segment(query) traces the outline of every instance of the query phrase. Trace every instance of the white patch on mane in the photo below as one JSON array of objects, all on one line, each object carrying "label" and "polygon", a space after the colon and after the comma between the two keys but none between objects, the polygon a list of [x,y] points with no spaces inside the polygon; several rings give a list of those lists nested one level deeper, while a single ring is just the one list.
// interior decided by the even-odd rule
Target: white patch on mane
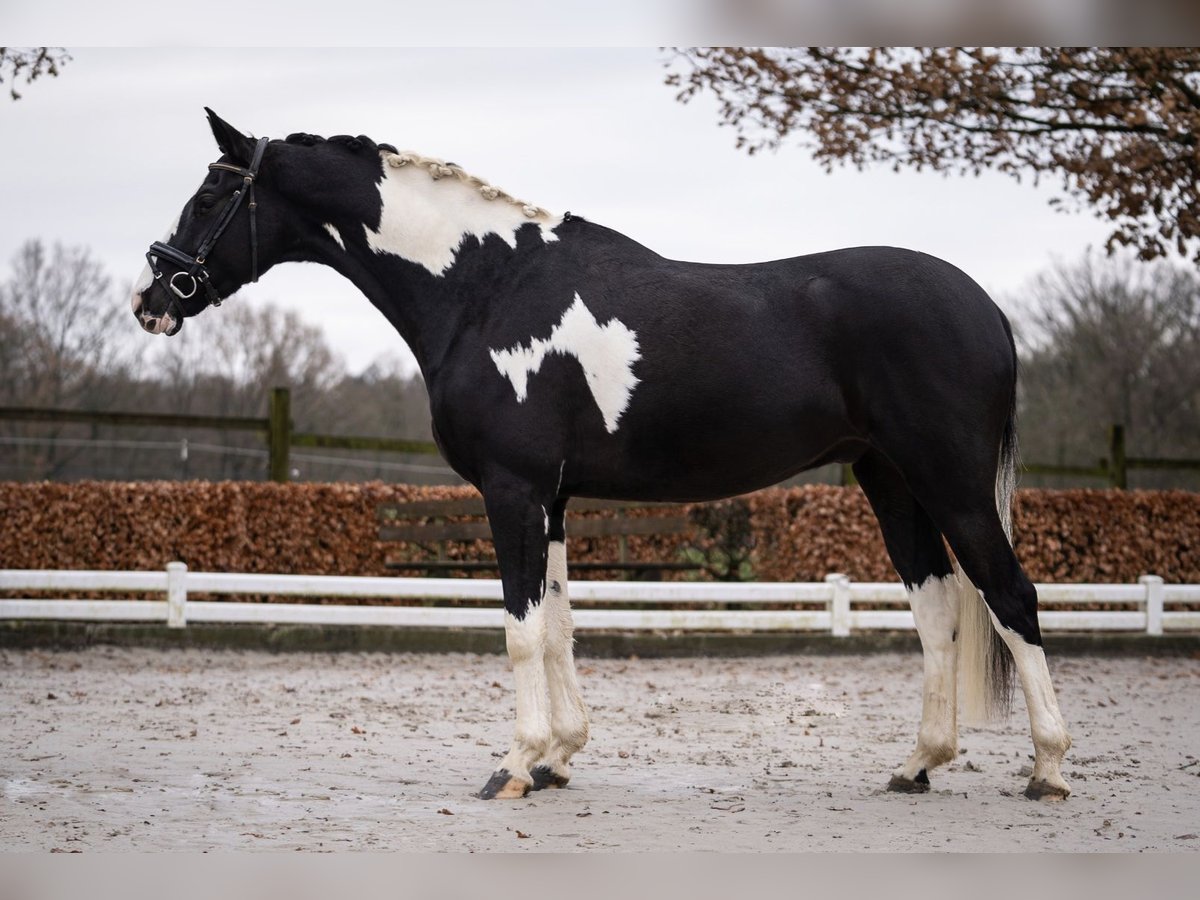
[{"label": "white patch on mane", "polygon": [[641,358],[637,335],[615,317],[601,326],[576,292],[573,304],[566,311],[547,339],[532,338],[527,346],[519,344],[508,350],[491,350],[490,355],[500,373],[510,380],[519,403],[527,398],[529,376],[538,372],[547,354],[554,353],[574,356],[582,366],[588,386],[603,416],[606,429],[610,434],[615,431],[639,380],[632,372],[633,363]]},{"label": "white patch on mane", "polygon": [[376,253],[389,253],[421,265],[437,276],[443,275],[454,263],[457,251],[465,238],[474,237],[482,241],[487,234],[495,234],[515,249],[517,230],[531,222],[538,224],[544,242],[558,240],[552,230],[563,220],[540,211],[531,218],[520,205],[501,199],[489,199],[466,177],[458,178],[458,169],[442,165],[442,170],[456,174],[434,178],[426,167],[416,164],[395,165],[388,162],[399,157],[387,156],[383,164],[384,177],[379,186],[382,203],[381,218],[378,231],[364,225],[367,242]]},{"label": "white patch on mane", "polygon": [[324,223],[323,226],[343,251],[345,251],[345,245],[337,228],[333,225],[329,223]]}]

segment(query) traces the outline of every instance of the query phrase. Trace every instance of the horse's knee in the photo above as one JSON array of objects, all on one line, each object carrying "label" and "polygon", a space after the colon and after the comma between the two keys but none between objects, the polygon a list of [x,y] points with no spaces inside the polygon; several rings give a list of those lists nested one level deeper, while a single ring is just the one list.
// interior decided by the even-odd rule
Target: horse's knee
[{"label": "horse's knee", "polygon": [[544,655],[547,641],[547,626],[545,610],[542,604],[530,602],[526,608],[517,612],[507,611],[505,617],[506,648],[511,661],[516,665],[529,662]]}]

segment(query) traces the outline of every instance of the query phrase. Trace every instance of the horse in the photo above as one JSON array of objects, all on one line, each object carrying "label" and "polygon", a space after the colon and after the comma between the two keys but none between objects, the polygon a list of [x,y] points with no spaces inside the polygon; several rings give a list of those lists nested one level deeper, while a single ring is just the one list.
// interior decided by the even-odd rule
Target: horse
[{"label": "horse", "polygon": [[359,136],[250,138],[205,108],[220,155],[163,240],[152,244],[132,295],[133,316],[151,334],[175,335],[186,321],[282,262],[327,264],[354,283],[408,343],[427,385],[435,440],[449,465],[483,494],[503,587],[505,637],[515,685],[515,730],[510,748],[477,796],[512,799],[569,783],[571,759],[588,741],[589,722],[576,674],[568,593],[565,514],[570,497],[694,503],[741,495],[827,463],[849,463],[876,516],[887,552],[907,591],[924,655],[923,703],[915,750],[887,782],[890,791],[926,793],[931,770],[957,756],[959,676],[965,713],[992,717],[1008,707],[1014,667],[1027,703],[1036,762],[1024,794],[1033,799],[1064,799],[1071,793],[1060,768],[1071,741],[1052,686],[1038,621],[1037,594],[1011,547],[1010,506],[1016,471],[1015,397],[1017,356],[1009,322],[984,290],[961,270],[933,256],[891,247],[855,247],[754,264],[703,264],[666,259],[622,234],[571,213],[556,214],[527,203],[450,163]]}]

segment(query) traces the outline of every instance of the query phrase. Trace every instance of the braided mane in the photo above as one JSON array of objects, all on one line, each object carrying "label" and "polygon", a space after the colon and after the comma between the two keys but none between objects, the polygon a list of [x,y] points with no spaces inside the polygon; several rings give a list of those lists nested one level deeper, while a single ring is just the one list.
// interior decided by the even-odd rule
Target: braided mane
[{"label": "braided mane", "polygon": [[525,216],[532,220],[552,217],[547,210],[516,197],[465,170],[459,165],[436,158],[422,155],[413,151],[399,151],[391,144],[375,142],[367,136],[336,135],[327,139],[317,135],[296,132],[285,139],[287,143],[311,146],[324,142],[340,144],[353,153],[362,150],[379,153],[389,166],[398,168],[410,165],[428,172],[433,179],[452,178],[477,190],[480,195],[490,201],[498,200],[520,207]]}]

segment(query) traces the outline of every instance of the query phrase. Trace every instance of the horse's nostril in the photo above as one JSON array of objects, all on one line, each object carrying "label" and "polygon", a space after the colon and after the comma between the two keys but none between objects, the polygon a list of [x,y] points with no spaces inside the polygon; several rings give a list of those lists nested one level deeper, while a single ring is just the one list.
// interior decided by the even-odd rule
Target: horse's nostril
[{"label": "horse's nostril", "polygon": [[152,331],[157,328],[158,322],[159,321],[157,317],[151,317],[143,321],[144,326],[146,330]]}]

